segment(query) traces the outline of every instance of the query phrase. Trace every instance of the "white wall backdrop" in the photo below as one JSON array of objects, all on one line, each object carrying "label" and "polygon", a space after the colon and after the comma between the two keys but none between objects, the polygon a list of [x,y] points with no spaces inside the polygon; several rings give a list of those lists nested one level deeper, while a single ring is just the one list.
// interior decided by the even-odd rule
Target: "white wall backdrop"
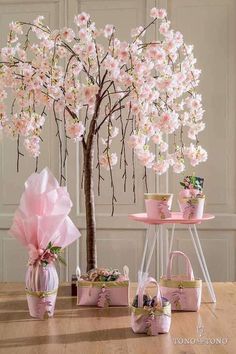
[{"label": "white wall backdrop", "polygon": [[[8,27],[8,23],[14,20],[29,20],[43,14],[51,28],[72,25],[75,14],[83,10],[89,12],[99,27],[107,23],[114,23],[118,30],[118,36],[122,39],[128,39],[130,29],[147,21],[150,9],[154,6],[166,7],[174,28],[183,32],[187,43],[194,43],[198,66],[202,69],[201,90],[206,111],[205,116],[207,127],[201,138],[202,144],[207,148],[209,155],[208,162],[196,169],[196,173],[205,177],[205,190],[207,197],[207,211],[216,213],[216,219],[200,226],[200,235],[212,279],[222,281],[235,280],[236,191],[235,187],[236,175],[235,151],[236,113],[235,98],[236,71],[235,67],[236,57],[236,2],[232,0],[169,0],[163,1],[144,0],[0,0],[0,46],[5,46]],[[142,179],[143,170],[139,167],[136,174],[137,186],[137,202],[133,204],[132,190],[128,188],[127,192],[123,193],[123,186],[119,179],[122,173],[117,169],[116,175],[116,193],[118,200],[114,216],[110,218],[110,206],[109,183],[106,179],[102,188],[103,194],[96,202],[98,233],[97,231],[98,264],[121,268],[126,263],[131,269],[131,279],[135,280],[144,242],[145,230],[142,225],[127,220],[127,214],[144,210],[143,194],[144,188]],[[26,157],[21,159],[20,172],[16,174],[16,142],[3,139],[0,145],[0,281],[20,281],[24,279],[27,256],[26,251],[6,233],[11,224],[14,211],[17,207],[25,179],[34,169],[34,161]],[[82,232],[80,243],[74,244],[66,251],[67,267],[60,269],[61,280],[69,279],[78,262],[84,270],[86,259],[85,252],[84,215],[83,196],[80,189],[81,165],[79,147],[71,143],[67,174],[67,183],[74,205],[71,216]],[[58,176],[58,151],[53,124],[49,120],[45,136],[39,165],[40,169],[47,165]],[[149,177],[149,190],[168,191],[178,193],[180,176],[170,174],[158,179],[153,175]],[[202,276],[188,235],[184,229],[178,229],[174,247],[183,250],[192,258],[195,274]],[[155,275],[157,260],[153,260],[151,272]]]}]

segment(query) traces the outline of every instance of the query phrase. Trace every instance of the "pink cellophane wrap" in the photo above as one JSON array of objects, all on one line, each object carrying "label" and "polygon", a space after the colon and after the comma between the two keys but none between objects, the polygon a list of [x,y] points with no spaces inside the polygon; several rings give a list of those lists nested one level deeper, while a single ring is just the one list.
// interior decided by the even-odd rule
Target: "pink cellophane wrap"
[{"label": "pink cellophane wrap", "polygon": [[41,264],[40,257],[47,248],[49,244],[59,247],[64,248],[80,237],[80,233],[69,217],[68,215],[72,207],[72,203],[66,187],[61,187],[56,179],[47,167],[39,173],[35,173],[30,176],[25,183],[25,190],[22,195],[20,200],[20,204],[14,215],[13,225],[10,230],[10,234],[17,238],[28,250],[30,260],[26,275],[26,290],[29,309],[31,317],[43,318],[46,313],[49,317],[53,316],[58,286],[58,277],[54,263],[45,264]]},{"label": "pink cellophane wrap", "polygon": [[83,279],[78,280],[77,295],[77,304],[84,306],[96,306],[100,307],[113,306],[129,306],[129,279],[125,276],[120,276],[116,281],[104,282],[89,282]]},{"label": "pink cellophane wrap", "polygon": [[[175,251],[171,252],[167,268],[167,275],[163,276],[160,281],[160,286],[163,296],[168,299],[171,303],[172,310],[183,311],[198,311],[200,307],[201,301],[202,287],[202,283],[200,279],[195,280],[191,264],[187,256],[183,252]],[[186,266],[187,275],[172,275],[172,268],[173,256],[180,256],[184,257]]]},{"label": "pink cellophane wrap", "polygon": [[72,207],[72,203],[68,193],[65,187],[60,187],[58,182],[48,168],[45,168],[39,173],[32,174],[25,183],[25,190],[22,195],[19,206],[14,216],[13,224],[10,230],[10,234],[17,238],[23,245],[27,247],[29,251],[43,249],[47,247],[50,241],[54,245],[64,248],[81,236],[80,233],[69,217],[68,215]]},{"label": "pink cellophane wrap", "polygon": [[[143,284],[139,284],[138,293],[138,308],[132,306],[131,321],[131,326],[134,333],[144,333],[148,335],[155,336],[161,333],[168,333],[170,328],[171,322],[171,306],[169,302],[165,304],[166,299],[163,298],[159,288],[159,286],[154,278],[149,277],[145,280]],[[156,299],[160,305],[159,308],[143,307],[143,297],[146,287],[151,283],[156,283],[157,289]]]}]

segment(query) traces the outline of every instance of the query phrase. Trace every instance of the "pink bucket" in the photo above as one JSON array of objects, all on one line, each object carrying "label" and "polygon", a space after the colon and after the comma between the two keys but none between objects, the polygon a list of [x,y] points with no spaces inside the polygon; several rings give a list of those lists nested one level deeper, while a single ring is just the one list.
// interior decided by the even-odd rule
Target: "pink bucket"
[{"label": "pink bucket", "polygon": [[203,216],[205,200],[205,196],[201,196],[203,197],[180,197],[179,200],[179,205],[180,209],[183,214],[183,218],[186,219],[201,219]]},{"label": "pink bucket", "polygon": [[170,193],[164,194],[150,193],[146,193],[144,194],[145,198],[145,202],[147,215],[150,219],[164,219],[172,217],[170,211],[172,203],[173,195],[174,194],[168,194]]},{"label": "pink bucket", "polygon": [[57,294],[58,286],[58,277],[55,265],[52,263],[46,266],[38,265],[35,266],[31,265],[28,268],[26,274],[26,293],[30,316],[41,319],[45,318],[46,316],[51,317],[53,316],[54,312]]},{"label": "pink bucket", "polygon": [[[168,333],[170,328],[171,322],[171,305],[169,301],[161,296],[160,290],[156,280],[152,278],[148,278],[144,285],[138,288],[138,307],[132,306],[131,311],[131,326],[134,333],[144,333],[148,335],[155,336],[161,333]],[[146,288],[150,283],[154,283],[157,287],[156,300],[159,305],[158,307],[143,306],[143,296]]]}]

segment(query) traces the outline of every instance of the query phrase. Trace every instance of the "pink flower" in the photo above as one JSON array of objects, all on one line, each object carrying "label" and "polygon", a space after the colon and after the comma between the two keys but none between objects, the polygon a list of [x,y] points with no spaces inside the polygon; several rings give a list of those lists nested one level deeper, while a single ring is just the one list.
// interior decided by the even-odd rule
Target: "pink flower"
[{"label": "pink flower", "polygon": [[82,122],[80,121],[81,122],[71,123],[66,125],[66,130],[68,137],[69,137],[75,140],[81,141],[84,133],[85,132],[85,128]]},{"label": "pink flower", "polygon": [[137,156],[139,160],[142,165],[148,168],[151,168],[153,166],[153,162],[155,158],[155,155],[148,150],[139,150],[141,151],[137,151]]},{"label": "pink flower", "polygon": [[65,27],[61,30],[61,34],[60,32],[62,39],[63,39],[68,42],[72,42],[75,37],[75,35],[74,31],[70,28]]},{"label": "pink flower", "polygon": [[154,163],[152,167],[155,172],[159,175],[161,175],[167,172],[168,168],[169,168],[169,164],[168,161],[163,159],[164,160],[158,160],[158,161]]},{"label": "pink flower", "polygon": [[117,155],[116,153],[107,153],[100,156],[99,161],[100,165],[106,169],[107,170],[111,169],[116,165],[118,160]]},{"label": "pink flower", "polygon": [[5,90],[1,89],[0,90],[0,101],[2,101],[7,98],[7,92]]},{"label": "pink flower", "polygon": [[107,24],[105,27],[103,33],[104,31],[104,35],[107,39],[108,38],[115,32],[115,28],[114,25],[110,24]]},{"label": "pink flower", "polygon": [[76,16],[75,15],[74,21],[77,26],[83,26],[87,25],[87,24],[90,19],[90,15],[84,12],[82,12],[82,13]]},{"label": "pink flower", "polygon": [[161,19],[164,19],[167,15],[167,13],[165,9],[158,9],[154,7],[154,8],[151,9],[150,13],[150,17]]},{"label": "pink flower", "polygon": [[181,173],[185,170],[185,166],[183,162],[178,160],[173,164],[173,171],[176,173]]},{"label": "pink flower", "polygon": [[141,26],[138,27],[131,30],[131,37],[137,37],[142,33],[141,37],[142,36],[144,36],[145,32],[146,31],[142,32],[142,31],[145,29]]},{"label": "pink flower", "polygon": [[167,36],[169,32],[170,24],[169,20],[168,22],[162,22],[159,28],[159,31],[162,35]]},{"label": "pink flower", "polygon": [[22,27],[20,23],[18,22],[11,22],[9,25],[10,30],[16,33],[17,34],[22,35],[23,33]]},{"label": "pink flower", "polygon": [[31,136],[33,137],[26,138],[24,141],[24,146],[29,153],[31,155],[35,158],[39,156],[40,152],[40,138],[37,136]]},{"label": "pink flower", "polygon": [[145,139],[146,140],[144,135],[131,135],[128,140],[128,145],[129,147],[134,149],[135,148],[139,149],[142,148],[145,143]]}]

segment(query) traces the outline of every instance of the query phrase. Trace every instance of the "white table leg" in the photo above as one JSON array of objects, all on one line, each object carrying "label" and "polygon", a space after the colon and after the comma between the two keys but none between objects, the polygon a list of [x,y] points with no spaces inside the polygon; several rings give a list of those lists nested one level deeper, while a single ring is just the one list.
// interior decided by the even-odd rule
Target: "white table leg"
[{"label": "white table leg", "polygon": [[215,294],[214,291],[206,264],[205,259],[203,253],[198,235],[197,230],[196,228],[196,232],[194,227],[196,242],[195,241],[194,235],[192,230],[191,225],[188,226],[190,234],[196,253],[202,272],[210,294],[211,298],[213,302],[216,302]]},{"label": "white table leg", "polygon": [[164,261],[163,263],[164,250],[163,233],[163,225],[161,225],[159,226],[160,230],[159,236],[160,242],[159,252],[160,262],[160,276],[164,275],[163,274],[163,270],[164,266],[163,265]]},{"label": "white table leg", "polygon": [[150,228],[151,230],[151,225],[148,225],[147,231],[146,232],[145,243],[143,253],[141,265],[140,271],[142,275],[143,272],[144,264],[146,256],[147,251],[148,239],[151,231]]},{"label": "white table leg", "polygon": [[175,224],[173,224],[172,227],[171,236],[169,249],[169,253],[171,253],[173,245],[173,242],[175,230]]},{"label": "white table leg", "polygon": [[207,276],[208,282],[211,289],[212,294],[212,298],[213,302],[216,302],[216,298],[214,290],[209,273],[206,262],[203,252],[199,237],[197,230],[197,229],[196,225],[193,225],[195,233],[196,241],[200,254],[204,268],[205,268],[205,272]]},{"label": "white table leg", "polygon": [[159,228],[157,232],[156,232],[152,235],[153,237],[150,250],[147,260],[145,272],[148,274],[148,272],[150,265],[154,250],[156,242],[157,236],[159,232]]},{"label": "white table leg", "polygon": [[169,257],[169,235],[167,230],[166,229],[165,227],[165,259],[164,268],[164,272],[166,275],[168,261]]},{"label": "white table leg", "polygon": [[[152,229],[152,226],[155,227],[154,225],[148,225],[148,228],[147,228],[145,241],[143,253],[140,270],[139,269],[138,276],[138,287],[137,291],[138,293],[139,286],[148,276],[149,266],[150,268],[151,259],[153,254],[157,236],[155,230],[153,233]],[[147,260],[144,270],[144,265],[146,258]],[[149,250],[148,252],[148,248],[150,248]]]}]

